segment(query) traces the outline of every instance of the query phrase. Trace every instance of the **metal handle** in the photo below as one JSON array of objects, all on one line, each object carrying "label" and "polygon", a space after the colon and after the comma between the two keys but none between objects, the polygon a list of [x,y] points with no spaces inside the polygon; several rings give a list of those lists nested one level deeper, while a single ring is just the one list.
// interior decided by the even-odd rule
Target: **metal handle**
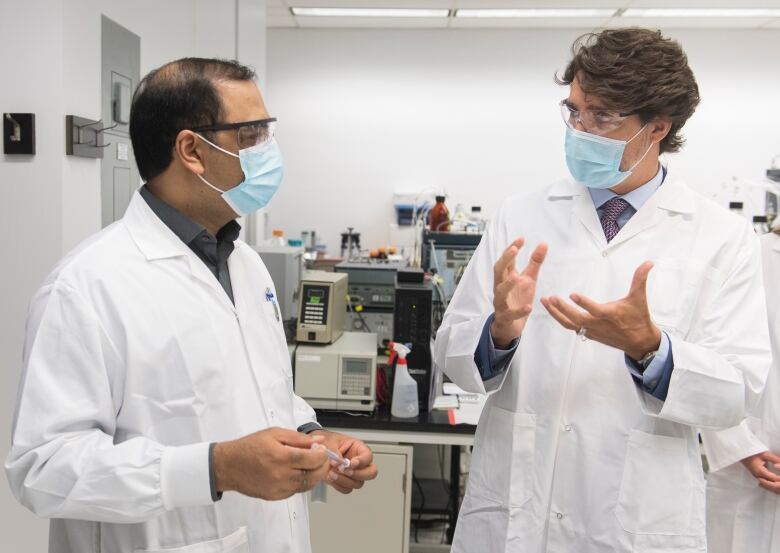
[{"label": "metal handle", "polygon": [[11,142],[21,142],[21,125],[9,114],[5,114],[6,119],[8,119],[12,124],[14,129],[13,134],[9,137]]}]

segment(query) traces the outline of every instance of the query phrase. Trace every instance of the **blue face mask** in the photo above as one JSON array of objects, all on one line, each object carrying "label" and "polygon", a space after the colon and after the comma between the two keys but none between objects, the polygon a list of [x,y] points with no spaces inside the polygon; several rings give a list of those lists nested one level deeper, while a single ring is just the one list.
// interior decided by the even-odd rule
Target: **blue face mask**
[{"label": "blue face mask", "polygon": [[210,183],[200,175],[198,175],[202,181],[216,191],[220,193],[224,201],[240,216],[246,216],[264,207],[268,204],[279,188],[283,177],[284,168],[281,153],[275,139],[267,143],[240,150],[238,154],[227,151],[201,136],[197,135],[211,146],[224,153],[239,159],[244,176],[244,180],[236,186],[226,191],[220,189]]},{"label": "blue face mask", "polygon": [[652,143],[641,158],[626,171],[619,171],[626,145],[639,135],[647,126],[643,126],[630,140],[626,141],[608,138],[566,127],[565,147],[566,161],[570,172],[576,181],[590,188],[603,189],[611,188],[618,185],[631,175],[632,171],[644,158],[652,147]]}]

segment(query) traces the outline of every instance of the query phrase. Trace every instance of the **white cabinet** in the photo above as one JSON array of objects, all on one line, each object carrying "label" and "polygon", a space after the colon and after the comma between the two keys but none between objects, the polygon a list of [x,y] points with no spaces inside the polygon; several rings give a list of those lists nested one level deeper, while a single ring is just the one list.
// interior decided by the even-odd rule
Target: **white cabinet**
[{"label": "white cabinet", "polygon": [[329,486],[325,487],[324,502],[322,495],[317,493],[310,494],[310,518],[312,553],[336,553],[355,552],[386,553],[408,553],[411,498],[413,448],[409,446],[378,444],[369,444],[374,454],[374,460],[379,472],[377,479],[366,483],[363,488],[345,496]]}]

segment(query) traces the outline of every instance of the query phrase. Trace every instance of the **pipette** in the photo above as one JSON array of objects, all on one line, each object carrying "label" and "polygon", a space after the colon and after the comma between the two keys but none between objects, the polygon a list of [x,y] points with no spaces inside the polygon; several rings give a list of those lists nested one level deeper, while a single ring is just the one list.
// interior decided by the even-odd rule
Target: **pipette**
[{"label": "pipette", "polygon": [[325,449],[328,459],[337,463],[338,464],[337,469],[341,472],[345,471],[350,465],[350,460],[345,458],[322,445],[323,444],[315,443],[311,445],[311,449]]}]

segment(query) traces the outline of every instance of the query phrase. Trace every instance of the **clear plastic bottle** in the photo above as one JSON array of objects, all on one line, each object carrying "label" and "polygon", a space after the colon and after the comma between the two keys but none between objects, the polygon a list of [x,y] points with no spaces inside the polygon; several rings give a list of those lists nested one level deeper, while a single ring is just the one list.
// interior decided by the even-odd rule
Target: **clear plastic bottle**
[{"label": "clear plastic bottle", "polygon": [[445,204],[445,196],[436,196],[436,203],[430,212],[430,230],[436,232],[450,232],[449,212]]},{"label": "clear plastic bottle", "polygon": [[268,245],[281,246],[286,246],[287,242],[284,237],[284,231],[280,229],[274,229],[272,232],[272,236],[267,242]]},{"label": "clear plastic bottle", "polygon": [[454,215],[452,217],[452,221],[451,232],[466,232],[468,227],[470,223],[470,219],[464,208],[463,204],[457,204]]},{"label": "clear plastic bottle", "polygon": [[484,231],[485,223],[482,217],[481,206],[472,206],[471,210],[469,231],[480,233]]},{"label": "clear plastic bottle", "polygon": [[391,408],[391,415],[395,417],[404,418],[416,417],[419,413],[417,382],[409,375],[406,357],[410,352],[410,349],[403,345],[395,342],[391,342],[390,347],[398,356],[395,372]]}]

